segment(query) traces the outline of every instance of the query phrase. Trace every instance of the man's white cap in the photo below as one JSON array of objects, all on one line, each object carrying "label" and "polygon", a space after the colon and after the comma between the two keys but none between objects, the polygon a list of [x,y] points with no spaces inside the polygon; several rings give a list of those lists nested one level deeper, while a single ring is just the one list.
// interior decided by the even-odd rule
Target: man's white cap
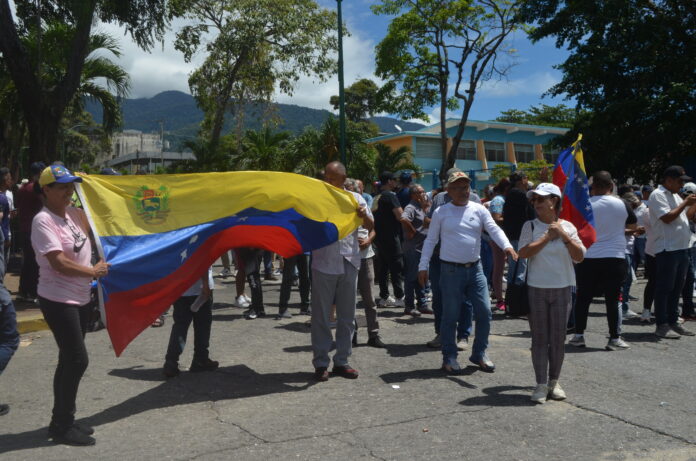
[{"label": "man's white cap", "polygon": [[532,198],[533,194],[541,196],[545,196],[552,195],[562,198],[562,194],[560,188],[554,184],[550,183],[540,183],[535,189],[527,192],[527,197],[528,199]]},{"label": "man's white cap", "polygon": [[689,192],[693,194],[696,194],[696,184],[692,182],[688,182],[683,186],[683,190],[686,192]]}]

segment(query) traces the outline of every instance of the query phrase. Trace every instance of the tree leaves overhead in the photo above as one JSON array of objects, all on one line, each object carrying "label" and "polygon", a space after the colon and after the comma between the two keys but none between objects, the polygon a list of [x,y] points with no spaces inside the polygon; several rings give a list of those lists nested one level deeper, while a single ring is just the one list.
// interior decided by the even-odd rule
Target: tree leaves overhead
[{"label": "tree leaves overhead", "polygon": [[696,148],[696,20],[696,3],[692,0],[601,0],[562,2],[558,0],[529,0],[522,11],[526,20],[537,23],[530,36],[535,40],[554,36],[557,47],[566,47],[571,51],[568,59],[557,67],[564,72],[563,80],[551,90],[551,94],[575,98],[580,109],[589,111],[576,122],[573,132],[583,132],[585,157],[590,169],[607,169],[620,178],[633,176],[641,180],[653,179],[667,164],[687,162]]}]

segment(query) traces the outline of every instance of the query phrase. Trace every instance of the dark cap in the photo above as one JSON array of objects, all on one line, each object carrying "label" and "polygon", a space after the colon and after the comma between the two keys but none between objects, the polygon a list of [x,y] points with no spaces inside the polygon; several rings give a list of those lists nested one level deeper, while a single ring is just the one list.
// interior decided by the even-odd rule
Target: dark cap
[{"label": "dark cap", "polygon": [[384,171],[379,175],[379,180],[382,184],[382,185],[386,184],[389,180],[396,180],[395,176],[392,172],[388,171]]},{"label": "dark cap", "polygon": [[652,186],[648,185],[644,185],[641,189],[643,193],[644,192],[650,193],[654,190]]},{"label": "dark cap", "polygon": [[30,172],[32,176],[40,175],[42,172],[46,167],[46,166],[43,162],[37,161],[39,162],[35,162],[30,165]]},{"label": "dark cap", "polygon": [[120,173],[109,167],[110,168],[103,168],[100,172],[101,175],[121,175],[121,173]]},{"label": "dark cap", "polygon": [[677,165],[673,165],[665,169],[664,174],[663,172],[663,177],[668,178],[666,177],[676,178],[680,179],[686,182],[692,181],[692,178],[690,176],[686,175],[685,171],[683,167]]}]

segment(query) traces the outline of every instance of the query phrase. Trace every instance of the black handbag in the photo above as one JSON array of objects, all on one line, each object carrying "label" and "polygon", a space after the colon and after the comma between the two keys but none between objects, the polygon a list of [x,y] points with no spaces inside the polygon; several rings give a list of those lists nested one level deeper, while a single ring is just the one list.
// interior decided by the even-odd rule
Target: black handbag
[{"label": "black handbag", "polygon": [[[527,279],[529,271],[529,265],[522,284],[515,284],[514,282],[517,278],[518,267],[520,266],[519,261],[515,265],[515,269],[513,272],[512,280],[508,280],[508,284],[506,289],[505,296],[506,314],[510,316],[527,316],[530,310],[528,294],[528,290]],[[532,235],[534,230],[534,225],[532,221]]]}]

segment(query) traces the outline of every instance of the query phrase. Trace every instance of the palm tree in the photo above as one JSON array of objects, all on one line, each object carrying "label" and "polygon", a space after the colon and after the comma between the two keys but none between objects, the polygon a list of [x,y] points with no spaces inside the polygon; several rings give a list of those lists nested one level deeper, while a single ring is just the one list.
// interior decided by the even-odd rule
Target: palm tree
[{"label": "palm tree", "polygon": [[269,126],[265,126],[262,130],[247,130],[242,141],[242,149],[232,160],[234,168],[242,170],[252,170],[267,171],[282,170],[286,164],[283,160],[290,136],[289,132],[273,132]]},{"label": "palm tree", "polygon": [[393,150],[390,146],[380,143],[374,145],[377,152],[375,163],[375,171],[377,175],[384,171],[395,172],[401,170],[412,170],[419,174],[422,169],[412,161],[411,152],[410,148],[403,146]]}]

